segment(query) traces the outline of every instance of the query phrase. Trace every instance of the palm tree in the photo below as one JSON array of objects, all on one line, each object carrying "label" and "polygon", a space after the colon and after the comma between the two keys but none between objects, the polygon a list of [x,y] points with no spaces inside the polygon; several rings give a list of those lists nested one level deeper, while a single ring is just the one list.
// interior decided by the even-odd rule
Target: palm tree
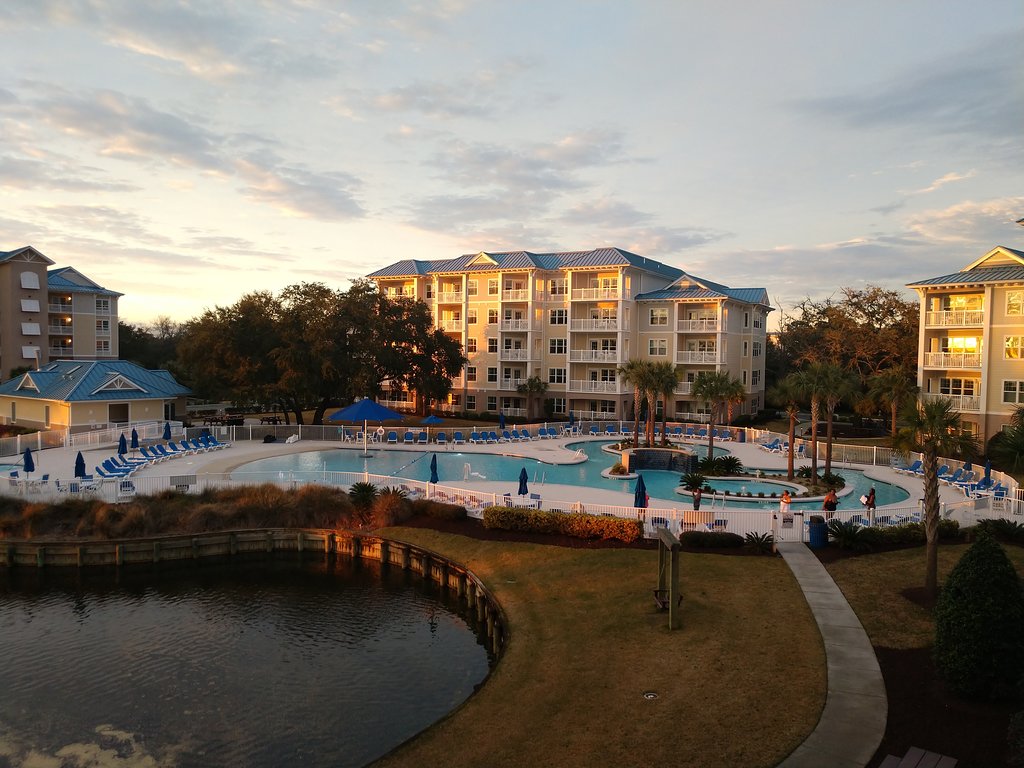
[{"label": "palm tree", "polygon": [[720,409],[720,405],[728,398],[732,383],[732,379],[727,372],[722,371],[716,372],[701,371],[695,378],[691,391],[693,396],[707,404],[709,411],[708,440],[708,457],[713,456],[714,438],[714,429]]},{"label": "palm tree", "polygon": [[739,379],[732,378],[723,393],[726,410],[726,424],[731,424],[733,420],[733,415],[734,407],[745,402],[747,395],[746,388]]},{"label": "palm tree", "polygon": [[662,436],[662,445],[667,445],[667,420],[669,404],[679,383],[679,374],[674,364],[667,362],[658,362],[651,365],[651,377],[658,394],[663,395]]},{"label": "palm tree", "polygon": [[795,477],[794,456],[794,449],[797,423],[799,411],[799,402],[802,398],[802,394],[798,374],[792,373],[783,379],[773,388],[769,391],[768,396],[771,402],[784,405],[789,419],[788,442],[790,448],[788,456],[787,473],[787,479],[793,481]]},{"label": "palm tree", "polygon": [[[813,484],[817,479],[817,435],[822,401],[827,390],[825,368],[827,364],[819,363],[812,363],[796,374],[799,387],[805,400],[809,401],[811,414],[811,480]],[[794,448],[791,442],[790,451],[792,452]]]},{"label": "palm tree", "polygon": [[542,399],[544,394],[548,391],[549,385],[541,378],[533,375],[517,386],[517,392],[526,396],[527,402],[527,419],[532,418],[534,412],[532,406],[535,395],[539,395]]},{"label": "palm tree", "polygon": [[880,371],[868,380],[868,398],[877,403],[881,403],[890,409],[891,423],[891,438],[895,447],[897,436],[897,413],[918,393],[918,388],[907,368],[901,366],[897,366]]},{"label": "palm tree", "polygon": [[649,362],[633,358],[618,368],[618,375],[627,383],[634,386],[634,418],[633,443],[634,447],[639,447],[639,426],[644,390],[643,385],[650,366]]},{"label": "palm tree", "polygon": [[969,457],[975,453],[977,446],[974,436],[961,430],[961,416],[949,398],[937,398],[912,404],[905,412],[906,428],[899,433],[897,446],[905,451],[921,451],[924,471],[924,524],[926,536],[926,567],[925,590],[927,596],[933,600],[937,594],[937,548],[939,515],[939,494],[937,474],[939,456],[955,457],[962,456]]},{"label": "palm tree", "polygon": [[1017,406],[1011,416],[1009,425],[995,435],[989,445],[990,454],[1000,463],[1002,469],[1008,469],[1012,474],[1019,475],[1024,469],[1024,406]]},{"label": "palm tree", "polygon": [[833,364],[823,364],[822,373],[823,398],[826,414],[826,448],[825,467],[824,471],[826,475],[831,473],[833,439],[833,426],[835,411],[841,401],[852,395],[857,388],[852,378],[843,371],[840,367]]}]

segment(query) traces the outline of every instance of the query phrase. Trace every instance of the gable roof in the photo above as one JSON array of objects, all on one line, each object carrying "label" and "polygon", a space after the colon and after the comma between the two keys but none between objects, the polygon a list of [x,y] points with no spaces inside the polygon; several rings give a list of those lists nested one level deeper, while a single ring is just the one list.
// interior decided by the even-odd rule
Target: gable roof
[{"label": "gable roof", "polygon": [[584,251],[544,253],[535,253],[524,251],[498,252],[483,252],[468,254],[448,260],[430,261],[404,260],[388,266],[369,274],[369,278],[418,276],[430,274],[461,273],[499,270],[504,271],[537,269],[551,271],[563,269],[577,269],[628,266],[647,271],[669,279],[674,279],[683,274],[678,268],[614,247],[607,247]]},{"label": "gable roof", "polygon": [[1024,281],[1024,252],[1003,246],[998,246],[957,272],[926,279],[907,284],[908,287],[959,285],[965,286],[998,283],[1012,283]]},{"label": "gable roof", "polygon": [[119,297],[123,294],[104,288],[72,267],[63,267],[47,271],[47,286],[52,290],[73,293],[86,293]]},{"label": "gable roof", "polygon": [[0,252],[0,262],[13,260],[20,256],[28,256],[28,260],[40,260],[49,265],[54,264],[54,262],[32,246],[22,246],[22,247],[9,251]]},{"label": "gable roof", "polygon": [[36,371],[31,371],[0,384],[0,395],[69,402],[125,400],[168,399],[190,394],[191,390],[178,383],[167,370],[149,370],[129,361],[115,360],[92,361],[62,360],[53,362]]},{"label": "gable roof", "polygon": [[655,291],[640,294],[634,298],[638,301],[668,300],[699,301],[730,299],[744,303],[762,305],[771,309],[767,291],[763,288],[745,288],[737,289],[683,272],[681,276],[669,287]]}]

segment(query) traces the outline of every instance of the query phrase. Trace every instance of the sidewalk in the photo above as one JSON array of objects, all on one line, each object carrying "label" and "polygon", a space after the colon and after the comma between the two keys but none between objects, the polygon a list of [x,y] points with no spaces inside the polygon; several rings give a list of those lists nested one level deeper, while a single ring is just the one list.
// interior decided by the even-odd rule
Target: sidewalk
[{"label": "sidewalk", "polygon": [[797,580],[813,613],[824,643],[827,661],[827,694],[826,703],[816,728],[800,746],[780,764],[780,768],[819,768],[825,765],[836,768],[862,768],[871,760],[885,733],[887,717],[887,698],[883,678],[873,649],[865,631],[841,591],[815,556],[804,544],[782,543],[777,547]]}]

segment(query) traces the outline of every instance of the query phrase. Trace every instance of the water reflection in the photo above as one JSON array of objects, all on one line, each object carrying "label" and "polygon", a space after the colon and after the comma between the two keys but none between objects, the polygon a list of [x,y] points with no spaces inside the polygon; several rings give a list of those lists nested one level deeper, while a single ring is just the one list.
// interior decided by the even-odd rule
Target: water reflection
[{"label": "water reflection", "polygon": [[48,570],[20,569],[0,573],[0,763],[25,764],[33,753],[57,759],[56,765],[265,766],[285,765],[362,766],[425,727],[462,702],[486,676],[491,659],[476,632],[437,588],[404,571],[348,560],[305,562],[277,555],[271,561],[158,565],[124,569]]}]

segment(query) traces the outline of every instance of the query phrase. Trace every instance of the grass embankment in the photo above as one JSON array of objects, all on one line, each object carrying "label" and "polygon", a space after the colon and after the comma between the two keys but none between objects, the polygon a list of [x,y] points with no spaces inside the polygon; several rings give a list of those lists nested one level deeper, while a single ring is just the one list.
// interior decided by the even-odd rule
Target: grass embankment
[{"label": "grass embankment", "polygon": [[[435,550],[468,566],[484,580],[506,612],[512,637],[504,656],[483,688],[455,713],[380,763],[384,766],[564,766],[774,766],[814,728],[824,702],[826,680],[823,648],[812,615],[782,559],[682,553],[681,582],[685,597],[681,629],[669,632],[666,613],[656,612],[651,591],[657,581],[657,553],[638,549],[578,549],[480,540],[423,529],[385,528],[383,534]],[[658,699],[644,700],[644,691],[656,691]]]}]

